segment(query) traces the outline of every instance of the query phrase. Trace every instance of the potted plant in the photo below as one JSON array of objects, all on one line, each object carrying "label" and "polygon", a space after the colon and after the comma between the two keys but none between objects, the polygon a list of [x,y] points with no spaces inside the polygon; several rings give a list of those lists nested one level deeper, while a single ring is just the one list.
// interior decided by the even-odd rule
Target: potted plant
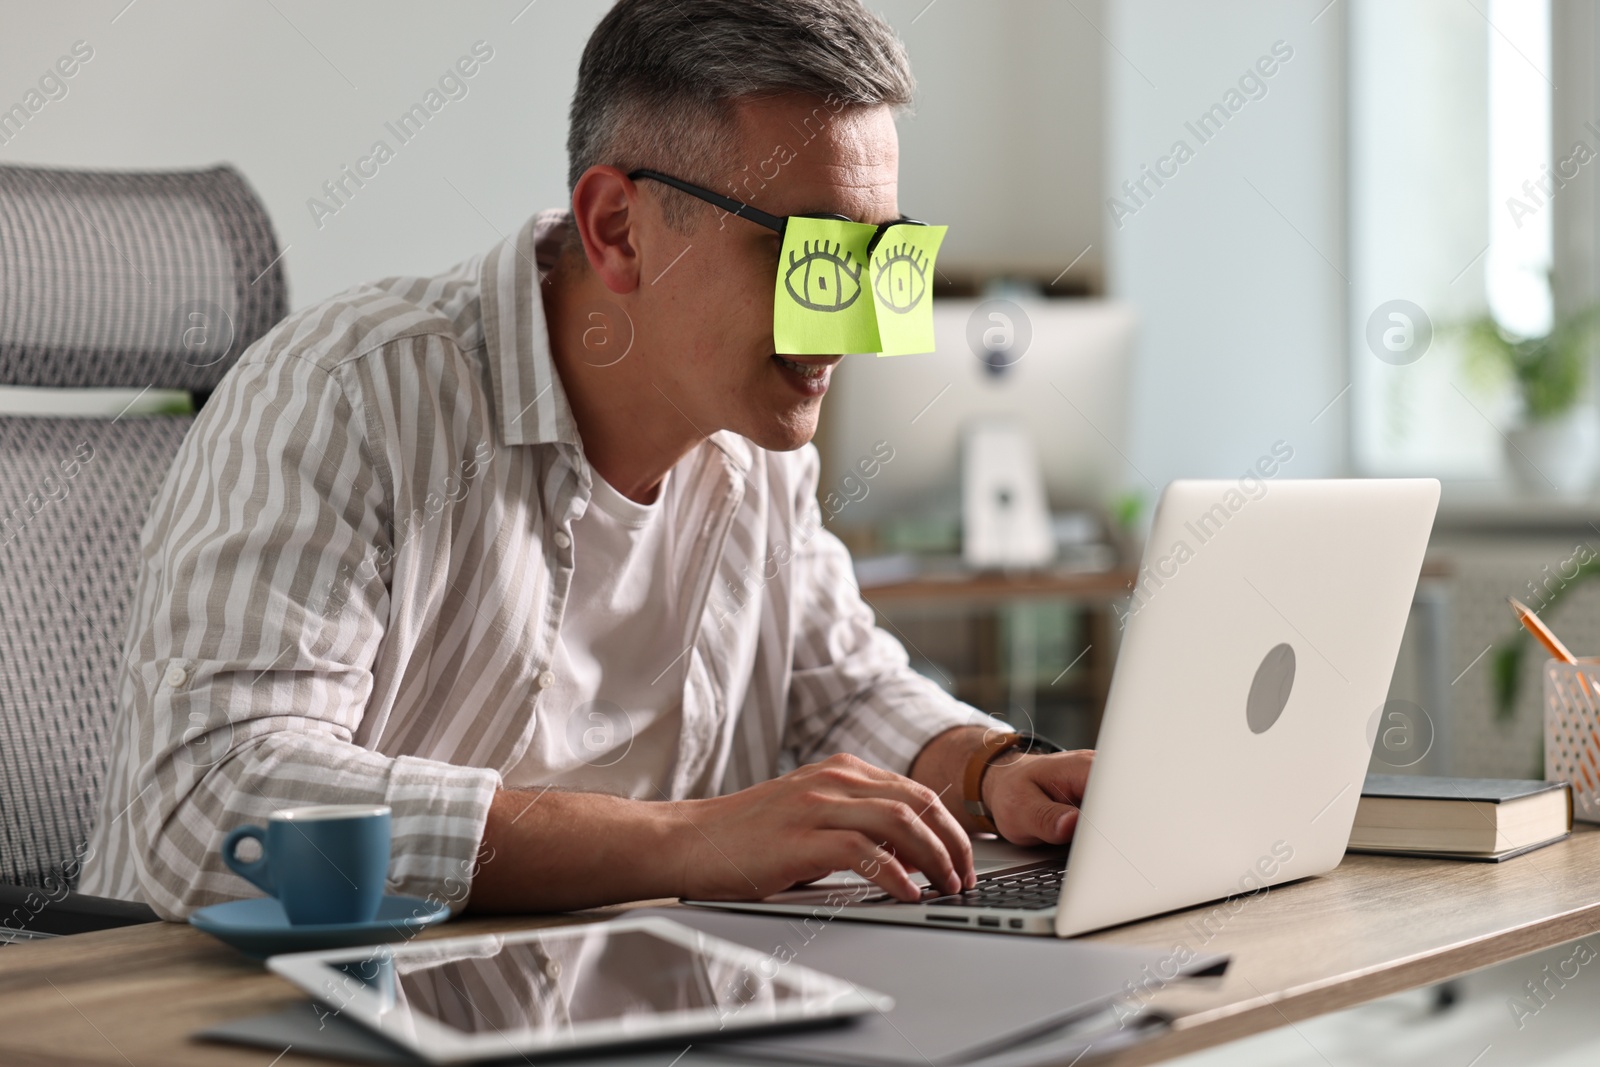
[{"label": "potted plant", "polygon": [[1592,307],[1563,320],[1544,336],[1522,338],[1507,332],[1488,313],[1460,327],[1467,365],[1484,377],[1513,381],[1520,399],[1521,422],[1504,433],[1506,459],[1519,485],[1532,491],[1572,495],[1586,493],[1593,483],[1600,454],[1600,426],[1590,405],[1583,404],[1595,331],[1600,322],[1600,307]]}]

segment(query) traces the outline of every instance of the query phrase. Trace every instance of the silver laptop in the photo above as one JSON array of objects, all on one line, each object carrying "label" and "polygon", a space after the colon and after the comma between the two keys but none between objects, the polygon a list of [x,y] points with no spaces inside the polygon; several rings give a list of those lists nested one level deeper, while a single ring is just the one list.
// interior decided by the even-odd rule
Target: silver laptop
[{"label": "silver laptop", "polygon": [[1090,779],[1070,854],[1022,850],[1003,842],[977,841],[979,885],[964,893],[899,902],[858,877],[843,875],[755,902],[687,902],[739,910],[1066,937],[1327,872],[1344,854],[1439,499],[1439,483],[1434,479],[1264,480],[1247,476],[1239,481],[1177,481],[1161,494],[1128,612]]}]

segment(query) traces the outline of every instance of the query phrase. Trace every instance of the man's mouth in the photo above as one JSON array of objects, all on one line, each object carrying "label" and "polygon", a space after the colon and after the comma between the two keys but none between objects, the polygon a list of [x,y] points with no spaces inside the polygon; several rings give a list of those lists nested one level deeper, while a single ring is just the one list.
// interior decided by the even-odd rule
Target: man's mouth
[{"label": "man's mouth", "polygon": [[824,362],[806,363],[793,360],[774,353],[773,357],[780,365],[809,380],[820,380],[825,378],[836,360],[831,358]]}]

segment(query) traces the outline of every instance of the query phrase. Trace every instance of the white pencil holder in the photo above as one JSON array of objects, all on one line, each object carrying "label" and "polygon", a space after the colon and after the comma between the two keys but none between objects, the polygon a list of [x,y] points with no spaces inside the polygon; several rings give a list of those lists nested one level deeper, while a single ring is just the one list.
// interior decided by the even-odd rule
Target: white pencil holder
[{"label": "white pencil holder", "polygon": [[1545,779],[1569,781],[1572,789],[1574,819],[1600,823],[1600,659],[1585,658],[1572,665],[1553,658],[1546,661],[1544,679],[1544,731]]}]

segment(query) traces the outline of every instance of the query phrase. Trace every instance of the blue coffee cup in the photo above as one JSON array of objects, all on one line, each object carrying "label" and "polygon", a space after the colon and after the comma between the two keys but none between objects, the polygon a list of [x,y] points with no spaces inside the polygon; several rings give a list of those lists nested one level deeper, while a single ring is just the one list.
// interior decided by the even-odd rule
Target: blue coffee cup
[{"label": "blue coffee cup", "polygon": [[[281,810],[270,817],[267,828],[246,824],[227,833],[220,850],[227,867],[279,900],[291,925],[360,923],[374,920],[384,896],[391,844],[391,809],[386,805],[334,804]],[[240,860],[235,854],[238,843],[251,837],[261,844],[262,856],[251,863]]]}]

